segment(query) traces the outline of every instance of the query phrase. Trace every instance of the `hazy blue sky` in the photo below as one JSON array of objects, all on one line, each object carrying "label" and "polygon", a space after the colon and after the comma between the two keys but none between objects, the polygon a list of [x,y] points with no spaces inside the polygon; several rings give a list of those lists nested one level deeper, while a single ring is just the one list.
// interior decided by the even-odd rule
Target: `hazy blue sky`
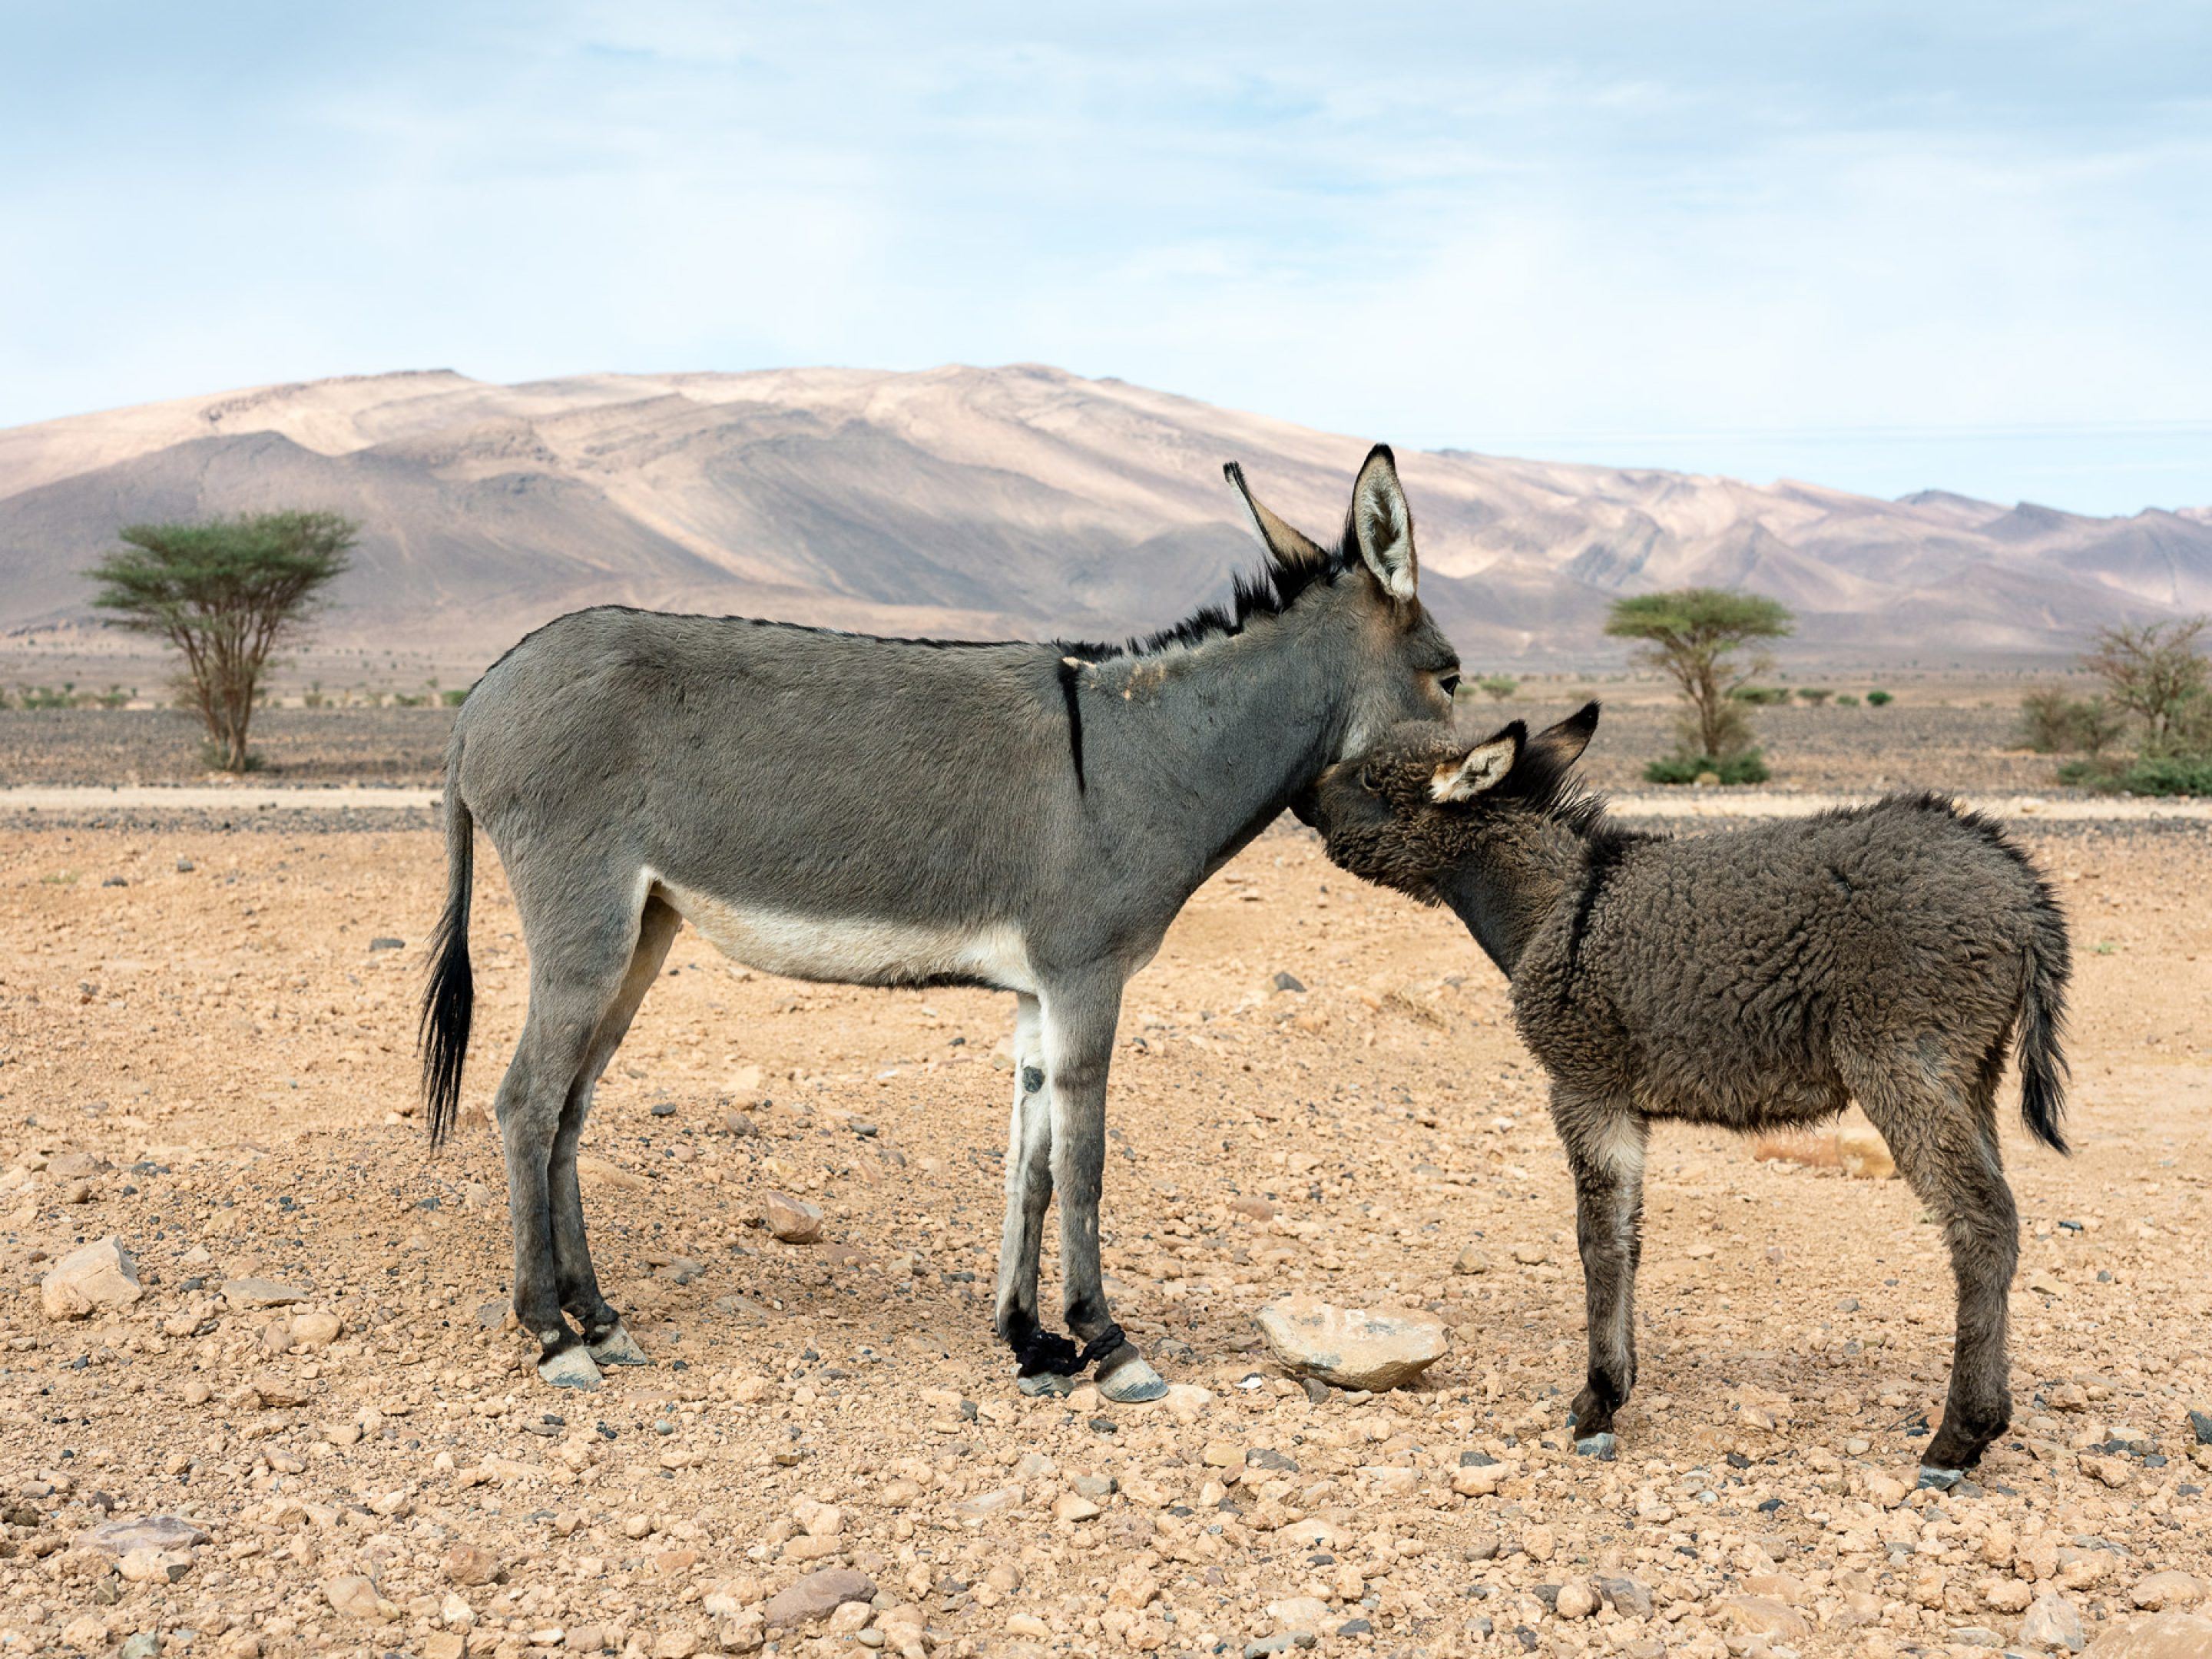
[{"label": "hazy blue sky", "polygon": [[1928,484],[2102,512],[2212,501],[2212,14],[2203,3],[1875,3],[1147,6],[554,4],[0,3],[0,424],[268,380],[433,365],[504,380],[582,370],[1043,361],[1400,443],[1812,478],[1888,495]]}]

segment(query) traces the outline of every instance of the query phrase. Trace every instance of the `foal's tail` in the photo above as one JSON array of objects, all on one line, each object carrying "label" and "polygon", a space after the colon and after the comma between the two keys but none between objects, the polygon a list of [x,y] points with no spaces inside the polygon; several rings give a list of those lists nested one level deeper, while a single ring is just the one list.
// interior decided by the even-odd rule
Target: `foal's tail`
[{"label": "foal's tail", "polygon": [[433,940],[434,959],[423,1000],[417,1042],[422,1054],[422,1092],[428,1108],[432,1147],[439,1146],[451,1132],[456,1112],[472,1015],[473,979],[467,939],[473,878],[473,817],[458,791],[458,766],[448,764],[446,795],[446,834],[448,874],[448,898]]},{"label": "foal's tail", "polygon": [[2017,1055],[2022,1082],[2021,1112],[2026,1125],[2035,1136],[2062,1154],[2069,1150],[2060,1129],[2068,1067],[2060,1047],[2065,1012],[2065,992],[2070,972],[2070,945],[2064,916],[2049,888],[2039,881],[2034,915],[2034,936],[2027,949],[2017,1030]]}]

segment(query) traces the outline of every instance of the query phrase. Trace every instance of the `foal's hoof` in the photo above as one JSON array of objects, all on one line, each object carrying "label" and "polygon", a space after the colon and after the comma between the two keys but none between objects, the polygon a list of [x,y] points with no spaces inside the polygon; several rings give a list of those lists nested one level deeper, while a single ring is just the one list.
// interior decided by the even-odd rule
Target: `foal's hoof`
[{"label": "foal's hoof", "polygon": [[1020,1393],[1028,1397],[1060,1397],[1072,1394],[1081,1380],[1078,1376],[1049,1371],[1018,1376],[1017,1386]]},{"label": "foal's hoof", "polygon": [[1577,1455],[1608,1462],[1615,1460],[1617,1450],[1617,1437],[1613,1432],[1601,1432],[1576,1440],[1574,1449]]},{"label": "foal's hoof", "polygon": [[1917,1483],[1918,1488],[1948,1491],[1957,1486],[1964,1477],[1964,1470],[1923,1465],[1919,1469]]},{"label": "foal's hoof", "polygon": [[1140,1358],[1133,1358],[1115,1367],[1110,1374],[1099,1378],[1097,1385],[1103,1397],[1117,1403],[1144,1403],[1164,1398],[1169,1386],[1151,1365]]},{"label": "foal's hoof", "polygon": [[605,1336],[589,1344],[589,1356],[600,1365],[650,1365],[653,1363],[618,1321]]},{"label": "foal's hoof", "polygon": [[586,1391],[597,1391],[601,1386],[601,1376],[588,1350],[578,1345],[541,1358],[537,1368],[540,1379],[553,1386]]}]

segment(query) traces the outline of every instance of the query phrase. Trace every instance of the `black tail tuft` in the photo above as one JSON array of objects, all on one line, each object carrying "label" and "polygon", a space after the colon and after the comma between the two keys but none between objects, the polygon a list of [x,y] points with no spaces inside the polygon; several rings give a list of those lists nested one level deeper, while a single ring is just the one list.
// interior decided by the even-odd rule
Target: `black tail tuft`
[{"label": "black tail tuft", "polygon": [[422,1093],[428,1109],[432,1147],[439,1147],[451,1133],[457,1110],[472,1016],[473,978],[467,939],[472,884],[472,817],[453,787],[450,769],[447,799],[449,896],[433,940],[433,964],[424,996],[417,1042],[422,1054]]},{"label": "black tail tuft", "polygon": [[2017,1035],[2023,1121],[2033,1134],[2061,1154],[2069,1151],[2060,1127],[2069,1070],[2061,1048],[2065,1011],[2065,992],[2070,972],[2070,943],[2063,915],[2048,887],[2039,881],[2036,937],[2028,951]]}]

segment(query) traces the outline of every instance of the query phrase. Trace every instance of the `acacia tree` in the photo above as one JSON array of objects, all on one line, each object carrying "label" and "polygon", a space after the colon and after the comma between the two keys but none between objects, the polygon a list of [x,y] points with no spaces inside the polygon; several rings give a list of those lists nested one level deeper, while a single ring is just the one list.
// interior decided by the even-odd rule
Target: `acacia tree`
[{"label": "acacia tree", "polygon": [[225,770],[243,771],[250,765],[246,737],[264,674],[277,646],[296,637],[314,612],[324,589],[347,568],[359,526],[334,513],[289,511],[204,521],[133,525],[118,532],[124,544],[85,573],[99,587],[92,604],[115,614],[111,625],[166,638],[184,659],[179,685],[207,726],[211,763]]},{"label": "acacia tree", "polygon": [[1793,630],[1791,614],[1778,602],[1763,596],[1710,588],[1689,588],[1616,599],[1604,629],[1607,635],[1646,641],[1638,660],[1671,677],[1690,706],[1685,733],[1702,758],[1723,759],[1747,746],[1748,722],[1729,695],[1771,665],[1763,650],[1744,659],[1735,653],[1758,641],[1786,636]]},{"label": "acacia tree", "polygon": [[2201,616],[2163,622],[2105,627],[2098,630],[2093,649],[2081,659],[2083,666],[2105,682],[2110,703],[2143,720],[2146,734],[2144,753],[2157,756],[2173,750],[2179,738],[2193,738],[2203,720],[2208,692],[2208,662],[2197,650],[2197,641],[2212,623],[2212,617]]}]

